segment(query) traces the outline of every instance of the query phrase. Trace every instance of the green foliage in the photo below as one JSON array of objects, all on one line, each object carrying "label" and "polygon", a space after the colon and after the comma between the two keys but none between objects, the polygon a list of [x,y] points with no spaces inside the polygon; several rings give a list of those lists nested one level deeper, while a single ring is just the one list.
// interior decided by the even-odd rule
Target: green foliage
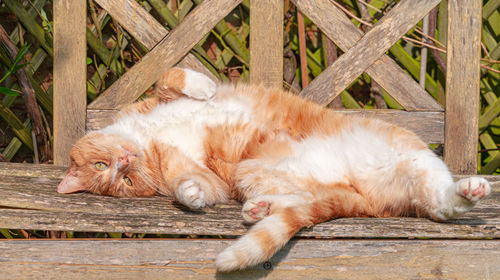
[{"label": "green foliage", "polygon": [[[5,80],[11,75],[15,73],[16,71],[25,66],[27,65],[25,64],[21,64],[21,62],[24,57],[27,53],[29,49],[30,45],[23,45],[19,50],[15,58],[13,60],[10,56],[9,53],[6,49],[6,48],[2,43],[1,48],[2,46],[3,50],[0,54],[0,55],[4,55],[8,56],[7,58],[1,57],[2,61],[7,61],[7,59],[10,63],[10,66],[6,73],[0,80],[0,84]],[[19,92],[14,90],[10,88],[0,86],[0,93],[13,96],[18,96]]]}]

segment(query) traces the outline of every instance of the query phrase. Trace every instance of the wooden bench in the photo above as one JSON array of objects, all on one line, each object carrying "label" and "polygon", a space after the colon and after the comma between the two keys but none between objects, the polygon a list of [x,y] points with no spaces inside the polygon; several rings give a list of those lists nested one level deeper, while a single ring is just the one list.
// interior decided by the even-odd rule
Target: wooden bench
[{"label": "wooden bench", "polygon": [[[242,0],[212,0],[203,2],[169,33],[133,0],[95,0],[104,8],[132,35],[151,51],[91,104],[86,105],[85,74],[85,1],[54,0],[54,149],[55,165],[0,164],[0,228],[60,231],[105,232],[168,234],[169,239],[106,239],[0,240],[0,276],[14,279],[39,277],[56,278],[68,277],[109,279],[138,278],[219,279],[250,278],[301,279],[350,278],[362,279],[431,278],[500,279],[500,179],[495,176],[486,176],[493,184],[493,194],[472,211],[459,219],[441,224],[418,218],[338,219],[299,231],[298,236],[268,262],[248,270],[226,274],[215,274],[215,255],[248,230],[242,223],[239,203],[220,205],[197,212],[192,212],[164,197],[132,199],[105,197],[88,194],[60,195],[54,190],[65,173],[70,146],[85,132],[81,128],[96,129],[109,123],[110,116],[123,106],[133,101],[152,84],[162,71],[178,63],[202,71],[206,71],[194,57],[186,54],[191,47]],[[440,106],[392,60],[384,54],[406,31],[417,23],[440,0],[402,1],[365,35],[357,29],[344,14],[327,0],[291,1],[343,50],[344,54],[299,94],[325,105],[363,72],[367,72],[404,107],[406,111],[382,110],[345,112],[382,118],[413,130],[429,143],[444,143],[445,161],[456,174],[474,174],[477,169],[478,94],[479,82],[480,1],[449,1],[448,19],[449,23],[446,100],[446,109]],[[283,0],[251,0],[251,32],[250,51],[251,81],[280,86],[282,82],[282,26]]]},{"label": "wooden bench", "polygon": [[8,271],[9,278],[29,278],[41,275],[48,278],[81,277],[107,279],[141,278],[146,279],[195,279],[244,277],[255,278],[265,276],[276,279],[332,279],[345,278],[356,279],[429,278],[500,279],[500,183],[495,175],[486,177],[493,182],[493,194],[472,211],[459,219],[441,223],[415,218],[387,218],[379,219],[353,218],[332,220],[298,232],[297,237],[268,262],[245,271],[216,275],[214,261],[216,254],[234,241],[233,237],[243,235],[247,229],[242,223],[239,204],[220,205],[197,212],[192,212],[164,197],[131,199],[106,197],[87,194],[64,195],[56,193],[55,188],[66,172],[66,168],[44,165],[6,164],[0,165],[0,224],[2,228],[9,228],[96,232],[122,232],[170,234],[179,238],[161,239],[116,239],[0,240],[0,271]]}]

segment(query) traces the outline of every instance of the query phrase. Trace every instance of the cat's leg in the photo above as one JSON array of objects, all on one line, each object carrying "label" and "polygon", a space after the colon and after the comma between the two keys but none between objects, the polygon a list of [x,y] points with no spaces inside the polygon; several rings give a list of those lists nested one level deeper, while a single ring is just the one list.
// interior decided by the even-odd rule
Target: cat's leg
[{"label": "cat's leg", "polygon": [[297,207],[306,205],[312,203],[313,199],[312,193],[304,192],[299,193],[279,194],[266,194],[253,197],[249,199],[243,204],[242,211],[242,217],[246,223],[254,223],[259,221],[265,217],[271,214],[278,209],[283,209],[289,207]]},{"label": "cat's leg", "polygon": [[430,212],[432,218],[438,220],[445,220],[457,217],[469,211],[481,200],[488,196],[491,192],[491,187],[489,183],[486,179],[479,177],[469,177],[458,181],[439,191],[441,198],[436,206],[431,207]]},{"label": "cat's leg", "polygon": [[[256,222],[249,232],[219,254],[216,261],[217,269],[221,271],[240,269],[265,261],[273,255],[295,235],[301,228],[310,226],[337,217],[362,216],[370,216],[371,210],[368,201],[358,193],[342,183],[314,185],[290,186],[291,189],[312,187],[313,193],[307,191],[284,194],[268,194],[256,195],[248,200],[243,207],[243,217],[248,222]],[[317,193],[315,188],[319,188],[322,190]]]},{"label": "cat's leg", "polygon": [[200,100],[209,100],[216,94],[216,83],[207,76],[201,73],[189,69],[174,67],[164,72],[156,84],[155,90],[157,95],[161,101],[166,102],[185,96]]},{"label": "cat's leg", "polygon": [[408,151],[411,163],[400,169],[400,173],[394,175],[400,178],[406,177],[408,182],[401,184],[408,186],[410,202],[417,210],[420,210],[435,220],[446,220],[456,217],[469,211],[481,200],[488,196],[491,192],[491,188],[487,180],[479,177],[471,177],[454,182],[450,172],[443,161],[430,150]]},{"label": "cat's leg", "polygon": [[198,209],[219,202],[226,202],[228,199],[228,195],[226,191],[227,187],[223,181],[222,181],[214,174],[209,170],[205,170],[205,172],[196,172],[186,173],[179,176],[175,177],[171,183],[172,186],[175,191],[175,196],[178,201],[184,205],[188,206],[191,209]]},{"label": "cat's leg", "polygon": [[162,191],[175,197],[181,203],[192,209],[198,209],[207,205],[222,202],[228,202],[230,195],[230,189],[227,183],[217,176],[214,172],[187,156],[175,147],[163,143],[153,142],[149,152],[146,156],[147,162],[157,170],[161,174],[161,178],[166,189]]}]

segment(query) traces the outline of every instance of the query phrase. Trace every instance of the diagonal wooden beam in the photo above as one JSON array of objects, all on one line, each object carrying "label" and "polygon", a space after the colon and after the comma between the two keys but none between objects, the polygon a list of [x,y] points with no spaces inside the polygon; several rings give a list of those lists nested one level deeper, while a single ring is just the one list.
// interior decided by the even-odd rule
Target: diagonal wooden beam
[{"label": "diagonal wooden beam", "polygon": [[[366,72],[408,111],[421,111],[419,110],[439,111],[443,110],[440,104],[436,102],[433,98],[394,61],[386,55],[384,55],[368,68]],[[333,5],[328,1],[320,0],[300,1],[292,0],[295,5],[322,30],[324,34],[337,44],[346,53],[364,34],[355,24],[351,22],[344,12]]]},{"label": "diagonal wooden beam", "polygon": [[[96,0],[97,3],[103,8],[129,32],[133,37],[150,50],[160,42],[169,32],[136,1],[132,0]],[[179,66],[190,68],[203,73],[216,82],[217,78],[193,55],[189,53],[179,62]]]},{"label": "diagonal wooden beam", "polygon": [[[396,6],[381,20],[375,26],[372,30],[361,37],[358,29],[345,21],[345,15],[343,20],[339,20],[338,11],[331,15],[338,15],[334,17],[329,14],[321,16],[322,18],[329,17],[336,18],[338,26],[327,28],[322,29],[332,29],[329,35],[341,48],[350,49],[321,74],[306,88],[301,92],[302,96],[322,104],[326,105],[359,76],[369,69],[374,68],[378,71],[370,71],[372,77],[391,93],[396,95],[399,102],[405,103],[408,109],[417,110],[422,105],[433,110],[442,110],[438,103],[434,104],[431,100],[421,93],[416,97],[402,92],[409,90],[402,88],[395,90],[397,84],[403,81],[409,81],[409,77],[403,80],[394,79],[389,83],[383,76],[389,76],[395,74],[383,70],[392,61],[387,56],[381,57],[389,48],[435,6],[441,1],[439,0],[426,0],[416,1],[410,0],[401,2]],[[323,1],[313,0],[320,8],[312,12],[306,10],[308,6],[303,3],[308,1],[294,1],[308,17],[317,14],[324,14],[321,9],[336,10],[331,4],[329,8]],[[351,30],[350,34],[342,33],[342,36],[338,33],[344,28]],[[403,77],[401,69],[395,70],[399,78]],[[339,37],[343,36],[350,38],[339,43]],[[420,91],[414,85],[412,90]],[[392,65],[391,69],[396,69],[396,65]],[[404,102],[407,98],[411,102]],[[394,90],[388,90],[390,86]],[[382,68],[383,72],[379,73]]]},{"label": "diagonal wooden beam", "polygon": [[161,73],[179,61],[207,33],[224,17],[236,7],[243,0],[212,0],[203,2],[199,5],[171,32],[163,39],[144,57],[92,103],[88,107],[92,109],[118,109],[134,101],[157,80]]}]

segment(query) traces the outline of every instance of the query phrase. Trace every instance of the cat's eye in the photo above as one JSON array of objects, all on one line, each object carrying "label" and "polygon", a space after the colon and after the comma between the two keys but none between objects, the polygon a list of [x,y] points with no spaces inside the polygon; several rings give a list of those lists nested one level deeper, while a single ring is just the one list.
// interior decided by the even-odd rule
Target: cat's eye
[{"label": "cat's eye", "polygon": [[108,165],[106,163],[102,162],[97,162],[96,164],[95,162],[95,168],[98,170],[102,170],[100,171],[107,169],[108,167]]},{"label": "cat's eye", "polygon": [[126,177],[123,177],[123,179],[128,186],[132,186],[132,182],[130,178]]}]

